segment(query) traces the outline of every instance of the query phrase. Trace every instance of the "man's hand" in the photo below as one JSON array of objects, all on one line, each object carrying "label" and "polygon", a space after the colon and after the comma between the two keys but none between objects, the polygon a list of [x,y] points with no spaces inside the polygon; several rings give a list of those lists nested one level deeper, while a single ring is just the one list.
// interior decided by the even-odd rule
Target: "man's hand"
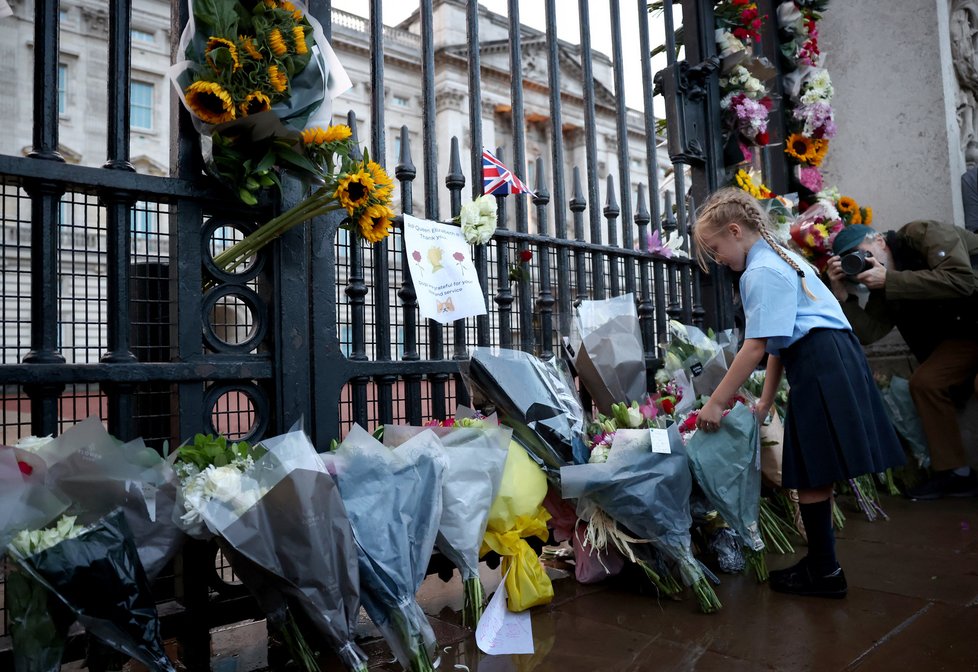
[{"label": "man's hand", "polygon": [[830,288],[833,294],[840,302],[844,302],[848,296],[849,292],[846,283],[846,276],[841,267],[841,256],[835,255],[830,258],[826,267],[826,271],[829,281]]},{"label": "man's hand", "polygon": [[886,267],[882,264],[874,257],[868,257],[867,260],[871,265],[868,269],[857,275],[854,279],[863,284],[871,290],[884,289],[886,281]]}]

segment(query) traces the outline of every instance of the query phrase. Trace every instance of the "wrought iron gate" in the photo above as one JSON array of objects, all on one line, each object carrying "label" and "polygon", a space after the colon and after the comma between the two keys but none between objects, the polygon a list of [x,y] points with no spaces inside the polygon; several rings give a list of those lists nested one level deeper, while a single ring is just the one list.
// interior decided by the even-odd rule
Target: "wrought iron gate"
[{"label": "wrought iron gate", "polygon": [[[589,0],[578,0],[585,161],[565,180],[564,125],[556,0],[545,0],[548,109],[526,110],[523,76],[510,76],[512,146],[501,148],[502,157],[537,191],[534,198],[499,198],[500,226],[491,244],[475,248],[475,260],[490,314],[447,326],[421,321],[399,231],[375,247],[360,246],[340,235],[338,217],[323,217],[285,234],[241,274],[223,274],[209,259],[261,220],[299,200],[299,185],[287,184],[281,200],[256,211],[239,204],[203,175],[199,139],[185,111],[174,103],[169,177],[136,173],[130,161],[131,2],[108,2],[108,100],[106,161],[102,168],[72,165],[59,153],[59,0],[34,1],[33,135],[28,156],[0,155],[4,322],[0,376],[4,400],[3,439],[57,433],[88,415],[97,414],[120,439],[142,436],[153,446],[175,445],[199,432],[220,432],[235,438],[255,438],[284,431],[300,419],[322,449],[352,425],[443,418],[468,399],[457,368],[471,345],[515,347],[546,357],[559,356],[577,300],[635,293],[649,368],[654,369],[669,319],[726,326],[730,321],[728,284],[716,279],[704,303],[698,270],[687,259],[649,255],[648,236],[653,230],[686,236],[691,209],[719,183],[720,166],[710,0],[682,1],[687,59],[677,60],[673,11],[663,13],[669,65],[657,76],[664,95],[677,208],[661,204],[647,0],[622,8],[620,0],[610,0],[613,90],[625,91],[623,59],[642,60],[645,151],[632,157],[627,141],[618,143],[618,175],[608,174],[603,192],[597,152]],[[420,147],[403,130],[395,173],[403,212],[446,221],[459,213],[464,193],[481,194],[481,180],[465,185],[463,161],[480,177],[483,118],[479,7],[476,0],[442,0],[466,7],[469,153],[451,141],[447,174],[439,174],[436,113],[433,0],[419,5],[423,127]],[[183,555],[165,589],[182,605],[173,612],[192,667],[207,667],[207,626],[241,616],[222,597],[236,595],[212,575],[213,555],[193,546]],[[370,0],[370,156],[386,156],[383,1]],[[509,73],[524,73],[520,1],[508,0]],[[526,156],[525,121],[531,112],[548,119],[551,156]],[[535,270],[529,277],[509,283],[508,266],[525,250],[533,251]],[[621,24],[638,20],[641,53],[623,54]],[[172,0],[171,50],[188,18],[186,2]],[[628,138],[626,99],[620,94],[613,103],[618,138]],[[312,0],[309,8],[330,35],[331,3]],[[633,192],[630,170],[634,160],[644,162],[650,181]],[[423,179],[423,211],[415,214],[413,187],[419,173]],[[449,204],[439,204],[439,179],[449,188]]]}]

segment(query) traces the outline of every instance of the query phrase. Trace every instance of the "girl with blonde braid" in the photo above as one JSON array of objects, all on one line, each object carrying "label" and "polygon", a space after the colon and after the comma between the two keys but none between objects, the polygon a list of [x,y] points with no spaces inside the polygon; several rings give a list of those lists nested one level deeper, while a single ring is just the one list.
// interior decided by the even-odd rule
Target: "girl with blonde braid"
[{"label": "girl with blonde braid", "polygon": [[878,473],[904,462],[904,454],[888,418],[862,349],[838,303],[808,263],[776,242],[767,227],[767,216],[754,198],[737,188],[727,188],[714,193],[697,212],[693,234],[697,258],[705,272],[711,260],[741,272],[740,291],[746,319],[745,340],[729,370],[699,414],[697,427],[707,432],[716,431],[722,419],[722,409],[768,353],[765,387],[754,411],[760,419],[768,416],[783,371],[790,385],[783,450],[782,480],[784,487],[797,489],[808,541],[808,555],[791,568],[770,572],[770,585],[777,592],[842,599],[848,591],[845,576],[836,558],[831,512],[832,484],[867,473]]}]

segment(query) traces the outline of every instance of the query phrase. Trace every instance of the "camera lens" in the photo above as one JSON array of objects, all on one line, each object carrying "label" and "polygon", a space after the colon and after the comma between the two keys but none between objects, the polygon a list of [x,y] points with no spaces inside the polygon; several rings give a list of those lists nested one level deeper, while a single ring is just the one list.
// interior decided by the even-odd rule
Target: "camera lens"
[{"label": "camera lens", "polygon": [[853,276],[857,275],[865,270],[869,265],[866,259],[867,255],[865,251],[860,250],[842,256],[840,260],[841,268],[846,275]]}]

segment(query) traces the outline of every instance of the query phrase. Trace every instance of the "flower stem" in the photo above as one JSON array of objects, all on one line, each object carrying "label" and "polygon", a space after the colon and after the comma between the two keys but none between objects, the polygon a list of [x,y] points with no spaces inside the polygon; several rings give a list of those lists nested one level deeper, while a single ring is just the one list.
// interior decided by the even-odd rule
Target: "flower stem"
[{"label": "flower stem", "polygon": [[232,272],[264,246],[295,226],[325,213],[341,209],[341,205],[334,200],[331,192],[325,187],[320,187],[310,196],[283,213],[266,222],[255,231],[214,257],[215,265],[226,272]]},{"label": "flower stem", "polygon": [[464,600],[462,616],[463,620],[463,626],[475,628],[482,614],[484,606],[484,590],[480,579],[477,575],[465,580],[463,586],[464,596]]},{"label": "flower stem", "polygon": [[643,570],[650,581],[661,594],[666,596],[673,597],[677,596],[681,589],[675,579],[669,575],[663,576],[654,570],[649,563],[643,560],[637,560],[638,564]]},{"label": "flower stem", "polygon": [[757,550],[744,546],[744,553],[748,569],[753,571],[759,584],[768,580],[768,572],[763,549]]},{"label": "flower stem", "polygon": [[287,619],[280,632],[287,649],[295,663],[308,672],[319,672],[320,668],[315,659],[315,655],[308,645],[290,611],[287,615]]},{"label": "flower stem", "polygon": [[721,609],[722,605],[712,587],[704,576],[692,583],[693,590],[697,600],[701,613],[715,613]]}]

